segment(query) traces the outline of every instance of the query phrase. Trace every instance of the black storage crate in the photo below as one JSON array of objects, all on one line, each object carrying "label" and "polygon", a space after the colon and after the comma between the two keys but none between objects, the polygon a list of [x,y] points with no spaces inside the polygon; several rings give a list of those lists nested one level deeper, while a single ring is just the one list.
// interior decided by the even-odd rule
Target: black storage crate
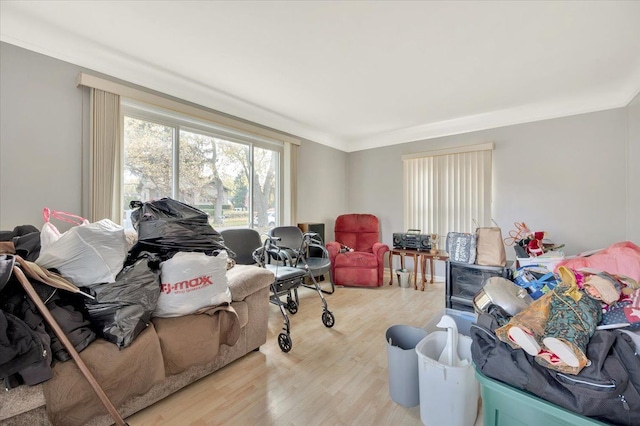
[{"label": "black storage crate", "polygon": [[446,264],[446,307],[464,311],[474,311],[473,304],[473,299],[482,287],[485,280],[495,276],[510,278],[510,269],[506,267],[483,266],[479,265],[447,261]]}]

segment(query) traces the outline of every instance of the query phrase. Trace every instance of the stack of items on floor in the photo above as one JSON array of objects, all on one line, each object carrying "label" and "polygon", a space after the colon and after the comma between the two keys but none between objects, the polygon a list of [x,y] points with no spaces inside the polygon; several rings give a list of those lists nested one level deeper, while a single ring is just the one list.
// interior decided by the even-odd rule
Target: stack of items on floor
[{"label": "stack of items on floor", "polygon": [[[209,225],[206,213],[174,200],[166,198],[158,201],[137,204],[132,216],[137,232],[135,244],[128,243],[124,229],[107,219],[92,223],[75,215],[45,209],[45,223],[41,231],[28,224],[0,234],[0,376],[7,390],[23,384],[32,386],[43,382],[49,418],[52,422],[73,423],[67,416],[63,392],[59,389],[47,389],[46,382],[65,371],[71,373],[67,367],[52,369],[56,362],[70,360],[69,355],[16,278],[14,265],[29,275],[29,281],[77,351],[85,350],[98,336],[114,344],[118,351],[131,345],[146,328],[162,329],[174,327],[167,317],[180,317],[195,313],[216,314],[220,330],[210,330],[213,348],[206,350],[208,357],[216,355],[218,342],[234,346],[246,321],[246,311],[241,324],[236,311],[230,305],[232,298],[226,273],[233,265],[221,236]],[[98,361],[104,370],[98,373],[137,376],[123,392],[115,397],[119,402],[133,395],[142,395],[167,375],[184,370],[174,365],[160,365],[160,371],[150,373],[154,379],[135,387],[149,368],[159,367],[149,357],[157,352],[157,341],[145,334],[142,351],[136,356],[143,360],[149,358],[146,366],[138,366],[139,371],[109,371],[117,365],[104,358]],[[69,231],[62,233],[50,222],[53,218],[73,223]],[[245,293],[252,294],[244,273],[240,271]],[[61,413],[52,413],[50,405],[60,404]],[[163,351],[172,344],[161,339],[160,344]],[[264,285],[265,296],[270,281],[267,276]]]},{"label": "stack of items on floor", "polygon": [[504,306],[483,304],[477,323],[472,326],[471,334],[474,342],[472,348],[473,359],[477,370],[486,376],[530,393],[581,415],[616,425],[637,425],[640,418],[640,279],[640,247],[630,242],[619,242],[588,256],[578,256],[560,261],[552,271],[547,271],[542,277],[526,276],[520,268],[514,282],[504,279],[503,285],[517,287],[512,293],[519,303],[503,303]]},{"label": "stack of items on floor", "polygon": [[548,264],[550,260],[558,261],[564,258],[564,254],[558,250],[565,246],[552,243],[546,237],[546,232],[533,232],[523,223],[514,223],[515,229],[509,231],[508,237],[503,240],[500,226],[484,227],[478,227],[474,233],[448,232],[446,240],[446,250],[451,261],[482,266],[502,267],[506,266],[506,257],[505,246],[513,246],[520,265],[536,263]]},{"label": "stack of items on floor", "polygon": [[507,266],[507,262],[505,248],[500,227],[480,227],[473,233],[448,232],[446,240],[446,250],[449,256],[446,272],[445,300],[447,308],[468,311],[474,311],[473,300],[474,296],[482,289],[483,282],[492,277],[511,277],[511,271]]}]

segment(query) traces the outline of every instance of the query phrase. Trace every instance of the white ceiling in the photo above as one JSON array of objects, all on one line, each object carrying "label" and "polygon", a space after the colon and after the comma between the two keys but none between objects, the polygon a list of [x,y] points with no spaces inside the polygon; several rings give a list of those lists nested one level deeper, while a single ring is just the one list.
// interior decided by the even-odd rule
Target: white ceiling
[{"label": "white ceiling", "polygon": [[520,1],[515,2],[365,1],[12,1],[0,1],[0,40],[349,152],[451,134],[625,106],[640,91],[640,2]]}]

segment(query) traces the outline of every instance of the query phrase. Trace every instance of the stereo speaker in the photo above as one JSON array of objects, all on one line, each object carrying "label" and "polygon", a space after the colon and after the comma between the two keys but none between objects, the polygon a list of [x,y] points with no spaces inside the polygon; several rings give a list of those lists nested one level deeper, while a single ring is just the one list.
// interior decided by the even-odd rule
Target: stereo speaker
[{"label": "stereo speaker", "polygon": [[431,236],[427,234],[421,234],[420,237],[419,250],[430,250],[431,248]]}]

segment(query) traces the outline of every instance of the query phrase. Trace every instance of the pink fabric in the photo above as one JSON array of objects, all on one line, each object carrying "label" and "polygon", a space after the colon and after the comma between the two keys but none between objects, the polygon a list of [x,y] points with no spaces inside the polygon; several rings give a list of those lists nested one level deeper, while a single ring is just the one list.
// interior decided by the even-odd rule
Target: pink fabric
[{"label": "pink fabric", "polygon": [[[383,285],[384,261],[384,254],[389,251],[389,247],[385,244],[380,243],[379,223],[376,216],[369,214],[349,214],[339,216],[336,220],[334,229],[335,233],[335,241],[326,244],[330,256],[332,277],[335,284],[351,286],[379,286]],[[353,248],[353,252],[340,253],[341,244]]]},{"label": "pink fabric", "polygon": [[616,243],[590,256],[569,258],[557,264],[556,269],[561,266],[576,270],[584,268],[588,268],[606,272],[616,275],[624,275],[640,282],[640,247],[629,241]]}]

